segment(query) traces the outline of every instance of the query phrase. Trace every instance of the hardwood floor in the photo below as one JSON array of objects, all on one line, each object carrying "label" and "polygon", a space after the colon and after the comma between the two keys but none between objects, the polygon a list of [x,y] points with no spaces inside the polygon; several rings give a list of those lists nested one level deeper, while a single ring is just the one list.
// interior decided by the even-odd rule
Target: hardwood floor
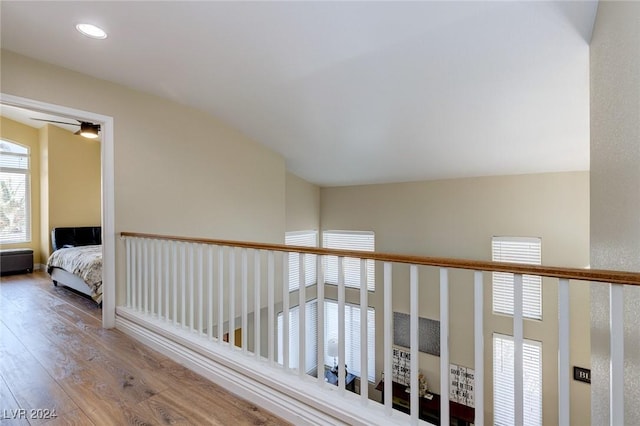
[{"label": "hardwood floor", "polygon": [[54,425],[146,425],[169,424],[218,425],[281,425],[287,423],[262,409],[225,391],[220,387],[137,342],[117,330],[101,329],[101,312],[94,302],[67,289],[54,287],[45,272],[2,277],[0,281],[0,424],[15,425],[41,424]]}]

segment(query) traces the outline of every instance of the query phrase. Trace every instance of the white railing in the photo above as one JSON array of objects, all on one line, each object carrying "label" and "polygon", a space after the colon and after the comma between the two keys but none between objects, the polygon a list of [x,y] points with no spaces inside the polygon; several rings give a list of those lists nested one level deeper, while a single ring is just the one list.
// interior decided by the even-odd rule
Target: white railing
[{"label": "white railing", "polygon": [[[321,388],[327,387],[321,370],[325,359],[324,323],[326,292],[323,269],[323,256],[338,256],[338,282],[336,287],[338,311],[338,371],[345,371],[345,292],[344,259],[348,257],[360,258],[362,280],[359,292],[360,323],[366,325],[369,296],[366,283],[366,259],[383,263],[383,341],[383,377],[392,378],[393,286],[410,286],[410,415],[399,414],[392,406],[392,398],[386,397],[382,406],[370,399],[367,383],[367,327],[361,327],[361,382],[359,400],[363,407],[381,409],[385,416],[379,420],[383,424],[392,419],[396,422],[420,423],[418,384],[419,365],[418,318],[420,288],[419,265],[440,268],[440,424],[450,423],[449,380],[449,269],[464,269],[474,271],[472,288],[474,299],[475,425],[484,425],[484,375],[483,272],[509,272],[514,274],[514,312],[513,319],[514,353],[515,425],[523,425],[523,305],[522,278],[524,274],[558,278],[558,425],[570,425],[569,312],[569,280],[608,283],[611,291],[611,425],[624,424],[623,371],[624,358],[623,315],[623,285],[640,285],[640,274],[439,258],[433,258],[240,242],[123,233],[126,256],[126,305],[118,308],[119,313],[134,313],[139,317],[147,317],[171,326],[172,334],[194,336],[228,349],[229,358],[238,357],[238,353],[255,360],[257,370],[269,365],[291,376],[289,341],[289,313],[296,302],[298,307],[299,344],[296,355],[300,365],[305,365],[307,336],[306,309],[307,293],[314,290],[301,285],[297,297],[288,291],[288,252],[299,253],[300,283],[305,283],[305,256],[317,255],[317,282],[315,288],[317,304],[317,366],[316,379]],[[392,283],[392,268],[409,265],[409,283]],[[277,361],[276,318],[282,311],[282,367]],[[346,379],[344,374],[339,374],[337,389],[329,398],[345,398]],[[312,380],[303,367],[296,372],[302,382]],[[392,395],[392,380],[384,380],[384,394]],[[241,329],[240,342],[235,339],[236,321]]]}]

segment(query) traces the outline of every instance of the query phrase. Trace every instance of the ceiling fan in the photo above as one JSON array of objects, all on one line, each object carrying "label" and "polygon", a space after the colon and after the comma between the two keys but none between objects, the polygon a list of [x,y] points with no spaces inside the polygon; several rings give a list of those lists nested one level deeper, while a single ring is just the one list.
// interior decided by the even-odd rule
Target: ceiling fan
[{"label": "ceiling fan", "polygon": [[74,126],[78,126],[81,128],[73,134],[80,135],[87,138],[94,139],[98,137],[98,134],[101,129],[100,124],[94,124],[94,123],[77,120],[75,120],[79,123],[74,123],[43,119],[35,118],[31,118],[34,120],[47,122],[51,123],[64,124]]}]

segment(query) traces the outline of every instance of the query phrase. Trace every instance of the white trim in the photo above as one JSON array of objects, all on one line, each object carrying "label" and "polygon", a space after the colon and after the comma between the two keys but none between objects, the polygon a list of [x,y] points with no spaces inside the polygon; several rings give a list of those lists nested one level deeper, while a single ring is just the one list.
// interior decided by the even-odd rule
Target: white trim
[{"label": "white trim", "polygon": [[104,329],[115,327],[116,290],[115,253],[114,164],[114,143],[113,118],[108,116],[58,105],[12,95],[0,93],[0,103],[68,118],[97,123],[101,124],[101,169],[102,191],[102,234],[103,256],[103,297],[102,320]]},{"label": "white trim", "polygon": [[514,296],[513,305],[514,309],[513,318],[514,363],[514,412],[515,417],[514,422],[516,426],[522,426],[524,423],[524,393],[523,370],[524,369],[523,356],[524,335],[523,330],[523,274],[514,274],[513,289]]},{"label": "white trim", "polygon": [[450,389],[450,383],[447,378],[449,374],[450,366],[449,329],[450,331],[449,316],[449,276],[447,268],[440,268],[440,378],[441,376],[440,387],[441,396],[440,405],[440,415],[441,423],[446,425],[450,424],[450,405],[449,401]]},{"label": "white trim", "polygon": [[561,426],[568,426],[572,423],[570,421],[571,401],[570,388],[571,384],[570,361],[570,355],[571,351],[570,344],[570,287],[568,279],[559,279],[558,286],[558,391],[558,403],[559,411],[558,424]]},{"label": "white trim", "polygon": [[475,381],[474,387],[475,393],[475,399],[474,404],[476,408],[475,413],[475,426],[484,426],[484,332],[483,318],[484,312],[483,277],[483,271],[474,271],[474,359]]},{"label": "white trim", "polygon": [[625,363],[624,340],[625,336],[624,323],[624,285],[620,284],[609,284],[610,310],[610,378],[609,389],[610,425],[613,426],[625,424],[624,416],[625,414]]},{"label": "white trim", "polygon": [[349,392],[340,393],[337,387],[329,385],[319,386],[315,378],[307,376],[302,380],[299,375],[286,372],[280,365],[272,366],[266,358],[258,360],[250,354],[244,354],[241,350],[231,351],[225,345],[221,346],[202,337],[182,330],[155,318],[148,318],[132,309],[117,307],[116,328],[210,380],[222,386],[228,391],[254,403],[296,425],[406,425],[409,419],[408,415],[395,410],[392,416],[384,416],[384,406],[374,401],[370,401],[366,409],[353,410],[360,396]]},{"label": "white trim", "polygon": [[[410,403],[411,407],[410,412],[412,425],[417,425],[419,420],[419,410],[420,412],[418,381],[419,369],[419,333],[418,329],[419,321],[419,286],[418,265],[412,264],[410,266],[410,369]],[[443,396],[441,399],[441,405],[446,405],[447,409],[449,405],[447,398]],[[448,413],[441,410],[441,419],[444,414],[445,425],[450,423],[445,421],[448,417]],[[445,358],[441,358],[442,361],[446,358],[446,347],[445,349]],[[443,379],[440,384],[448,381]],[[446,324],[444,324],[444,331],[446,332]],[[448,395],[443,393],[441,395]]]}]

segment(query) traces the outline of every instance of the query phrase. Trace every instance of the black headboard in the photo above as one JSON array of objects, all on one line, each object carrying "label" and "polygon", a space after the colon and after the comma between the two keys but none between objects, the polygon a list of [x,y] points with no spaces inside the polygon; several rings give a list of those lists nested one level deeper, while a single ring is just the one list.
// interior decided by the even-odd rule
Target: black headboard
[{"label": "black headboard", "polygon": [[62,227],[54,228],[51,233],[52,246],[54,251],[67,246],[99,245],[102,243],[101,236],[101,226],[92,226],[90,227]]}]

